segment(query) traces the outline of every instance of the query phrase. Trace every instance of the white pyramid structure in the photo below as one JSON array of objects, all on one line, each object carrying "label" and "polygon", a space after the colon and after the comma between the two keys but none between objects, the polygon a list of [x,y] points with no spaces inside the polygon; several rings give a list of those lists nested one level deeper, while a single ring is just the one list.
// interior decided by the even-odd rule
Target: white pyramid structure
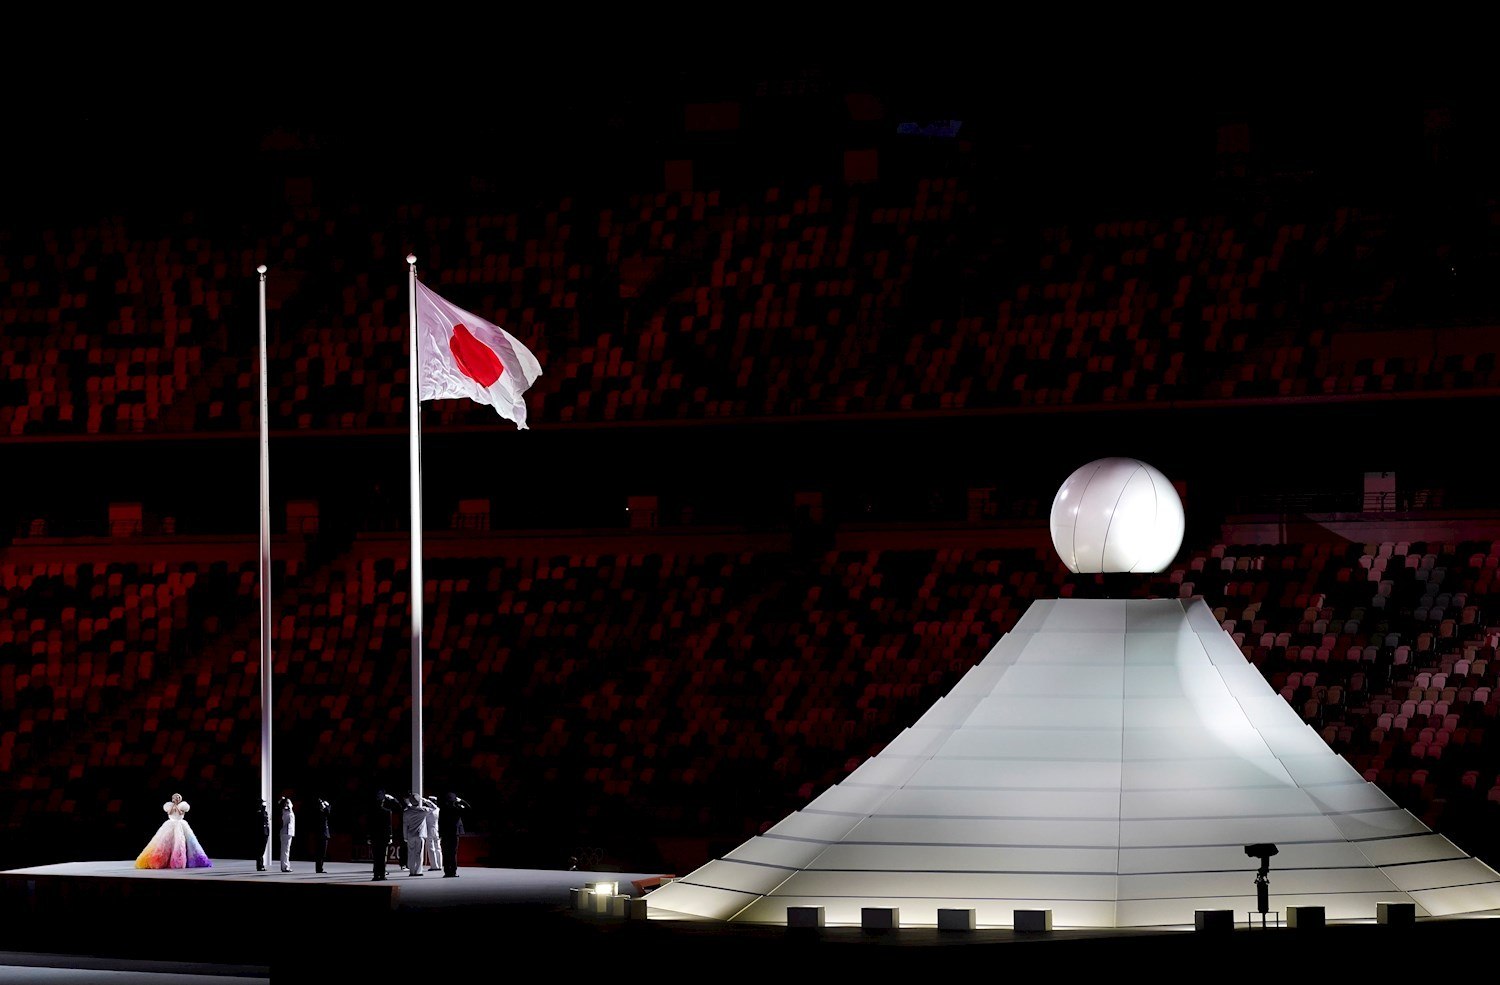
[{"label": "white pyramid structure", "polygon": [[1243,847],[1267,841],[1279,846],[1270,871],[1270,909],[1318,904],[1330,920],[1374,918],[1377,902],[1414,902],[1418,916],[1445,916],[1500,908],[1500,875],[1400,808],[1329,748],[1247,660],[1201,599],[1062,599],[1034,601],[1015,628],[914,724],[845,779],[769,830],[648,896],[651,917],[783,924],[788,906],[822,905],[827,925],[860,925],[862,907],[898,907],[901,926],[936,925],[938,908],[974,908],[980,926],[1011,927],[1015,909],[1051,909],[1054,927],[1100,928],[1192,925],[1196,909],[1256,910],[1255,860]]}]

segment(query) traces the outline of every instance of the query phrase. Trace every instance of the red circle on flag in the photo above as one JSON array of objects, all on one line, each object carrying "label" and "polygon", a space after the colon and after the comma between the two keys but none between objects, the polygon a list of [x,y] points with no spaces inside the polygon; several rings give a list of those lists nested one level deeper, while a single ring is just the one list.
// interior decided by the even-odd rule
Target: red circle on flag
[{"label": "red circle on flag", "polygon": [[483,342],[472,335],[460,322],[455,324],[449,343],[450,350],[460,371],[483,387],[488,388],[503,374],[504,368],[497,354]]}]

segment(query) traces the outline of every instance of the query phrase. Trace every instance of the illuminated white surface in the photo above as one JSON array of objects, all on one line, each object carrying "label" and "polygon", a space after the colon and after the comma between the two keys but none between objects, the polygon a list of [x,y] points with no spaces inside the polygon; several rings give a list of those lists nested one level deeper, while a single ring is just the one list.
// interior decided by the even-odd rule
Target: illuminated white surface
[{"label": "illuminated white surface", "polygon": [[650,894],[650,917],[784,924],[787,906],[823,906],[828,926],[859,926],[863,907],[900,907],[902,926],[936,926],[939,909],[974,909],[980,927],[1009,927],[1015,910],[1051,909],[1056,927],[1192,926],[1197,908],[1255,909],[1255,860],[1242,853],[1246,843],[1278,843],[1271,873],[1271,907],[1324,906],[1329,920],[1373,919],[1377,902],[1413,902],[1420,917],[1500,909],[1500,875],[1404,811],[1327,747],[1233,646],[1202,601],[1065,599],[1034,602],[1015,629],[920,719],[847,777],[761,835]]},{"label": "illuminated white surface", "polygon": [[1053,544],[1064,564],[1074,573],[1158,572],[1164,570],[1177,554],[1183,538],[1185,517],[1181,501],[1168,479],[1153,466],[1132,458],[1103,458],[1080,467],[1063,482],[1055,496],[1051,511],[1050,524]]}]

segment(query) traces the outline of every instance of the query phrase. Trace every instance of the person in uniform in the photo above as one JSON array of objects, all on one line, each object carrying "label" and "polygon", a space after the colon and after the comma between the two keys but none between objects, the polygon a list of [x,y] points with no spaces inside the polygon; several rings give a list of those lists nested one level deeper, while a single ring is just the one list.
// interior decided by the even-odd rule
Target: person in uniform
[{"label": "person in uniform", "polygon": [[382,881],[386,879],[387,856],[392,837],[392,816],[403,811],[401,802],[381,789],[376,792],[375,802],[370,811],[368,829],[368,837],[373,859],[373,881]]},{"label": "person in uniform", "polygon": [[281,872],[293,872],[290,864],[290,851],[291,843],[295,833],[295,813],[293,803],[289,796],[282,796],[278,802],[279,824],[279,843]]},{"label": "person in uniform", "polygon": [[320,795],[317,799],[318,814],[314,830],[314,847],[315,869],[317,873],[324,873],[328,846],[331,836],[331,806],[329,801]]},{"label": "person in uniform", "polygon": [[268,807],[266,801],[262,798],[257,798],[257,806],[258,822],[252,822],[252,838],[258,837],[258,841],[252,842],[252,857],[256,860],[256,871],[265,871],[271,830]]},{"label": "person in uniform", "polygon": [[443,805],[439,815],[439,832],[444,877],[458,877],[458,840],[464,831],[462,819],[463,813],[470,808],[469,804],[455,793],[450,791],[445,795]]}]

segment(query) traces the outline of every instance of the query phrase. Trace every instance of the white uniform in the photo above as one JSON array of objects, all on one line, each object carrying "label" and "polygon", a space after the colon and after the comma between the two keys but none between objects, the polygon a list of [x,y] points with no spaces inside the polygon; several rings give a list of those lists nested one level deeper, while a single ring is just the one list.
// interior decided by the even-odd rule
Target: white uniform
[{"label": "white uniform", "polygon": [[290,850],[292,839],[295,833],[295,813],[289,801],[288,801],[280,806],[279,836],[281,867],[281,872],[291,872],[290,861]]},{"label": "white uniform", "polygon": [[417,799],[415,803],[406,803],[403,812],[403,833],[407,846],[407,863],[410,875],[422,875],[423,869],[426,825],[430,811],[429,802],[424,799]]},{"label": "white uniform", "polygon": [[429,868],[433,870],[442,870],[443,862],[438,821],[440,808],[436,802],[430,798],[424,798],[423,802],[430,807],[424,828],[424,838],[430,862]]}]

